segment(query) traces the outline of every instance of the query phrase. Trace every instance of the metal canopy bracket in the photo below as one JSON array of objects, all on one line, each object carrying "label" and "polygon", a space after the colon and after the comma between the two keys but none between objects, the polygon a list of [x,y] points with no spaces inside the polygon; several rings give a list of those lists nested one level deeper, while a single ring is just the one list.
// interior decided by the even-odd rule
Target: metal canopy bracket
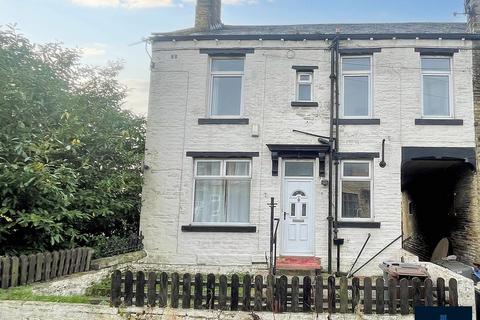
[{"label": "metal canopy bracket", "polygon": [[278,176],[279,169],[278,162],[278,158],[297,159],[317,159],[315,158],[325,159],[325,155],[329,150],[329,145],[310,145],[288,144],[267,144],[267,146],[271,152],[272,164],[272,176]]}]

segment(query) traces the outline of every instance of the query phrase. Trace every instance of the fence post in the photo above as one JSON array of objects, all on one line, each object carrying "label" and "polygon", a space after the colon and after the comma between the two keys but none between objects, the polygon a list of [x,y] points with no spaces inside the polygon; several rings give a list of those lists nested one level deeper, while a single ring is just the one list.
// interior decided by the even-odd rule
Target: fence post
[{"label": "fence post", "polygon": [[366,314],[372,314],[372,281],[370,277],[366,277],[364,280],[364,308],[363,312]]},{"label": "fence post", "polygon": [[86,262],[85,271],[89,271],[90,269],[91,261],[94,251],[92,248],[87,248],[88,251],[87,252]]},{"label": "fence post", "polygon": [[203,282],[202,275],[199,273],[198,272],[195,276],[195,280],[194,297],[194,309],[200,309],[202,308],[203,292]]},{"label": "fence post", "polygon": [[140,271],[137,272],[136,280],[135,301],[135,306],[142,307],[144,306],[145,302],[145,294],[144,290],[145,284],[145,276],[144,272]]},{"label": "fence post", "polygon": [[251,295],[251,276],[248,274],[246,274],[243,278],[243,311],[250,311]]},{"label": "fence post", "polygon": [[299,279],[297,276],[293,276],[291,280],[291,312],[298,312],[299,302]]},{"label": "fence post", "polygon": [[19,275],[19,258],[15,256],[11,258],[11,274],[10,285],[11,287],[15,287],[18,285]]},{"label": "fence post", "polygon": [[75,265],[77,256],[77,251],[74,249],[72,249],[70,250],[71,254],[71,259],[69,263],[70,263],[69,267],[68,274],[73,274],[75,269]]},{"label": "fence post", "polygon": [[42,281],[44,276],[44,255],[43,253],[40,253],[36,254],[36,266],[35,281]]},{"label": "fence post", "polygon": [[159,307],[163,308],[166,307],[167,307],[168,301],[168,275],[166,272],[162,272],[160,275],[160,283],[159,302]]},{"label": "fence post", "polygon": [[179,278],[179,274],[175,272],[175,273],[172,274],[171,279],[171,307],[174,308],[178,308],[179,302],[179,282],[180,284]]},{"label": "fence post", "polygon": [[404,278],[400,280],[400,310],[402,315],[406,315],[409,314],[409,293],[408,280]]},{"label": "fence post", "polygon": [[360,301],[360,282],[358,277],[354,277],[352,280],[352,312],[355,313],[356,308]]},{"label": "fence post", "polygon": [[67,275],[69,272],[70,268],[70,264],[72,256],[72,250],[68,249],[65,253],[65,260],[64,269],[62,275]]},{"label": "fence post", "polygon": [[437,278],[437,306],[441,307],[445,306],[445,280],[442,278]]},{"label": "fence post", "polygon": [[112,274],[111,287],[111,305],[115,307],[119,307],[121,303],[121,273],[119,270],[115,270]]},{"label": "fence post", "polygon": [[207,275],[207,290],[206,303],[207,309],[214,309],[215,303],[215,275],[211,273]]},{"label": "fence post", "polygon": [[238,310],[238,301],[239,293],[238,295],[239,287],[239,278],[237,274],[233,274],[231,278],[231,310],[234,311]]},{"label": "fence post", "polygon": [[384,308],[385,310],[384,303],[384,279],[382,278],[377,278],[376,283],[376,311],[375,309],[376,314],[384,314]]},{"label": "fence post", "polygon": [[319,275],[315,277],[315,310],[317,314],[322,313],[323,313],[323,276]]},{"label": "fence post", "polygon": [[336,304],[335,285],[335,277],[333,276],[329,276],[328,281],[328,312],[332,314],[336,313]]},{"label": "fence post", "polygon": [[278,293],[279,312],[281,313],[287,311],[287,292],[288,280],[286,276],[282,275],[277,282],[276,289]]},{"label": "fence post", "polygon": [[261,275],[257,275],[254,280],[255,284],[254,304],[254,310],[257,311],[262,311],[263,307],[263,302],[262,304],[263,296],[263,278]]},{"label": "fence post", "polygon": [[27,283],[28,271],[28,257],[24,255],[20,255],[20,285],[24,285]]},{"label": "fence post", "polygon": [[34,282],[35,280],[36,262],[36,257],[34,254],[30,254],[28,257],[28,271],[27,284],[30,284]]},{"label": "fence post", "polygon": [[433,306],[433,283],[431,279],[427,278],[424,282],[425,298],[425,306]]},{"label": "fence post", "polygon": [[155,307],[156,303],[156,284],[157,276],[156,272],[150,272],[148,273],[147,286],[147,305],[150,307]]},{"label": "fence post", "polygon": [[45,261],[44,276],[44,280],[46,281],[50,280],[51,269],[52,261],[52,255],[50,252],[46,252],[44,256],[45,256]]},{"label": "fence post", "polygon": [[218,301],[219,309],[222,310],[226,310],[227,302],[227,296],[228,286],[227,279],[226,275],[220,275],[219,280],[219,294]]},{"label": "fence post", "polygon": [[457,284],[457,280],[453,278],[452,277],[449,281],[449,306],[452,307],[458,306],[458,299]]},{"label": "fence post", "polygon": [[413,295],[413,302],[412,306],[414,307],[418,306],[422,306],[422,295],[421,280],[418,278],[416,277],[412,279]]},{"label": "fence post", "polygon": [[312,299],[312,288],[311,279],[308,275],[303,278],[303,311],[305,312],[309,312],[311,311]]},{"label": "fence post", "polygon": [[52,265],[50,277],[51,278],[53,279],[57,277],[59,260],[59,252],[57,251],[53,251],[52,254]]},{"label": "fence post", "polygon": [[189,273],[185,273],[183,276],[183,281],[182,300],[182,308],[187,309],[185,308],[190,308],[191,294],[191,276]]},{"label": "fence post", "polygon": [[2,289],[6,289],[10,286],[9,282],[10,278],[11,265],[10,261],[10,257],[6,256],[7,257],[1,257],[0,263],[1,261],[1,266],[0,270],[2,271],[1,280],[1,287]]},{"label": "fence post", "polygon": [[126,306],[130,306],[132,305],[133,295],[133,273],[129,270],[128,269],[125,273],[125,282],[124,286],[125,290],[124,297],[124,302]]},{"label": "fence post", "polygon": [[344,276],[340,278],[339,298],[340,302],[340,313],[347,313],[348,305],[348,282],[347,278]]},{"label": "fence post", "polygon": [[388,280],[388,289],[389,299],[388,304],[389,310],[389,314],[396,314],[397,302],[397,290],[396,279],[392,279],[394,278]]},{"label": "fence post", "polygon": [[274,311],[274,304],[275,298],[274,300],[275,294],[275,277],[271,274],[270,273],[267,277],[267,281],[266,298],[266,307],[267,311]]},{"label": "fence post", "polygon": [[57,272],[57,277],[59,277],[63,276],[63,274],[65,263],[65,257],[66,253],[65,250],[60,250],[59,253],[59,264]]}]

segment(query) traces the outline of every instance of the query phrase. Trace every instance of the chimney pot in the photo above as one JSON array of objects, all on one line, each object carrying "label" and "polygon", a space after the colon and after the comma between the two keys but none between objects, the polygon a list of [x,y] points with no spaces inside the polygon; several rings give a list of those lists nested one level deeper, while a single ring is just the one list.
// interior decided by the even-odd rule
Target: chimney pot
[{"label": "chimney pot", "polygon": [[221,0],[197,0],[196,6],[195,29],[201,31],[205,31],[218,29],[222,27],[221,16]]}]

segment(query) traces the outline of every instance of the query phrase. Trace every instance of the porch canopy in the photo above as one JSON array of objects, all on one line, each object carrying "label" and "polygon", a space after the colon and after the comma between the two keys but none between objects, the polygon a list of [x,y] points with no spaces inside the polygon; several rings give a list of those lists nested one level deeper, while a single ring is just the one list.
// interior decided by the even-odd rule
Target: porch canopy
[{"label": "porch canopy", "polygon": [[[325,160],[325,156],[329,151],[329,145],[315,144],[267,144],[267,146],[271,152],[272,164],[272,176],[278,176],[278,158],[287,159],[314,159],[319,158],[323,164]],[[322,171],[324,173],[325,167],[324,165],[320,165],[319,174],[322,175]]]}]

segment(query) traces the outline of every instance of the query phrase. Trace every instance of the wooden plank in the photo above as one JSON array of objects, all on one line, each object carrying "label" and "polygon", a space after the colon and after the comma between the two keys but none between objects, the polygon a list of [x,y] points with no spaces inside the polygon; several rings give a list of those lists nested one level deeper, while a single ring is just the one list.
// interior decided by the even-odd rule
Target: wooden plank
[{"label": "wooden plank", "polygon": [[315,277],[315,310],[316,314],[323,313],[323,276],[319,275]]},{"label": "wooden plank", "polygon": [[389,298],[388,303],[389,314],[394,315],[392,314],[396,314],[397,304],[397,287],[396,283],[397,283],[396,279],[393,279],[393,278],[388,280],[388,294]]},{"label": "wooden plank", "polygon": [[195,280],[194,297],[194,309],[202,309],[203,293],[203,282],[202,275],[199,273],[198,272],[195,276]]},{"label": "wooden plank", "polygon": [[121,305],[121,273],[119,270],[115,270],[112,274],[111,287],[111,292],[110,296],[111,300],[111,306],[118,307]]},{"label": "wooden plank", "polygon": [[328,298],[327,296],[328,302],[328,312],[332,314],[336,313],[336,303],[335,284],[335,277],[333,276],[329,276],[328,279]]},{"label": "wooden plank", "polygon": [[430,278],[426,278],[424,282],[425,300],[425,306],[433,306],[433,283],[431,279]]},{"label": "wooden plank", "polygon": [[360,302],[360,282],[358,277],[354,277],[352,280],[352,312],[355,313],[356,311],[356,309]]},{"label": "wooden plank", "polygon": [[72,249],[71,252],[71,259],[69,263],[70,263],[69,267],[68,274],[73,274],[75,272],[75,268],[77,256],[77,251],[76,249]]},{"label": "wooden plank", "polygon": [[11,274],[10,285],[11,287],[15,287],[18,286],[19,282],[19,258],[15,256],[11,257]]},{"label": "wooden plank", "polygon": [[83,249],[81,248],[76,248],[75,251],[76,251],[76,255],[74,271],[72,272],[76,273],[80,272],[82,256],[83,254]]},{"label": "wooden plank", "polygon": [[442,307],[446,306],[445,305],[445,280],[442,278],[437,278],[437,306]]},{"label": "wooden plank", "polygon": [[262,311],[263,309],[263,277],[260,275],[256,275],[254,281],[255,285],[254,302],[254,310],[257,311]]},{"label": "wooden plank", "polygon": [[1,269],[2,273],[1,278],[1,287],[2,289],[6,289],[10,287],[10,280],[11,264],[10,257],[6,256],[7,257],[1,257]]},{"label": "wooden plank", "polygon": [[125,273],[124,293],[124,302],[126,306],[132,306],[133,294],[133,273],[129,270],[128,269]]},{"label": "wooden plank", "polygon": [[145,276],[144,272],[140,271],[138,271],[136,277],[135,302],[135,306],[139,307],[143,307],[145,304],[145,290],[144,292],[145,284]]},{"label": "wooden plank", "polygon": [[85,266],[86,258],[88,251],[88,249],[84,247],[80,248],[81,252],[82,251],[80,263],[79,272],[84,272],[85,270]]},{"label": "wooden plank", "polygon": [[94,251],[95,250],[91,248],[87,248],[87,255],[85,265],[85,271],[89,271],[90,269],[91,262]]},{"label": "wooden plank", "polygon": [[183,279],[182,298],[182,308],[186,308],[184,309],[190,308],[191,302],[190,304],[191,298],[191,276],[188,272],[183,275]]},{"label": "wooden plank", "polygon": [[27,284],[30,284],[34,282],[35,281],[36,263],[36,257],[34,254],[30,254],[28,257],[28,271]]},{"label": "wooden plank", "polygon": [[159,307],[163,308],[167,307],[168,301],[168,275],[165,271],[160,274],[160,282],[159,301]]},{"label": "wooden plank", "polygon": [[207,275],[207,282],[206,286],[207,286],[206,306],[207,309],[214,309],[215,303],[215,275],[211,273]]},{"label": "wooden plank", "polygon": [[178,308],[179,304],[179,291],[180,283],[179,274],[175,272],[175,273],[172,274],[171,279],[171,297],[170,302],[171,300],[170,306],[173,308]]},{"label": "wooden plank", "polygon": [[377,278],[375,292],[376,290],[375,298],[376,296],[376,306],[375,313],[378,314],[384,314],[384,308],[385,310],[384,301],[384,279],[382,278]]},{"label": "wooden plank", "polygon": [[344,276],[340,278],[339,298],[340,302],[340,313],[347,313],[348,307],[348,282],[347,278]]},{"label": "wooden plank", "polygon": [[413,302],[412,306],[415,307],[419,306],[423,306],[422,299],[422,284],[420,279],[416,277],[412,279],[413,300],[412,302]]},{"label": "wooden plank", "polygon": [[52,263],[50,277],[52,279],[56,278],[58,273],[59,261],[59,252],[57,251],[53,251],[52,254]]},{"label": "wooden plank", "polygon": [[230,308],[233,312],[234,311],[238,310],[239,284],[239,278],[237,274],[233,274],[231,278],[231,303]]},{"label": "wooden plank", "polygon": [[57,274],[57,277],[59,277],[63,276],[64,266],[65,266],[66,254],[65,250],[60,250],[59,253],[59,262]]},{"label": "wooden plank", "polygon": [[364,308],[363,313],[366,314],[372,314],[372,306],[373,302],[372,293],[372,280],[369,276],[364,279]]},{"label": "wooden plank", "polygon": [[156,305],[156,284],[157,276],[156,272],[153,272],[153,271],[148,273],[147,282],[147,306],[151,307],[155,307]]},{"label": "wooden plank", "polygon": [[36,265],[35,280],[36,282],[41,281],[44,279],[44,273],[45,261],[45,257],[44,253],[39,253],[37,254],[36,255]]},{"label": "wooden plank", "polygon": [[220,310],[226,310],[227,308],[227,295],[228,287],[227,276],[225,275],[220,275],[219,280],[219,291],[218,302],[218,306]]},{"label": "wooden plank", "polygon": [[288,311],[287,310],[287,292],[288,288],[287,277],[284,275],[282,275],[277,282],[276,291],[277,289],[278,295],[278,306],[279,306],[278,310],[280,313]]},{"label": "wooden plank", "polygon": [[408,279],[404,278],[400,280],[400,311],[402,315],[408,315],[409,313],[409,294]]},{"label": "wooden plank", "polygon": [[65,275],[69,274],[71,258],[72,256],[72,250],[66,250],[65,253],[65,262],[64,266],[63,275]]},{"label": "wooden plank", "polygon": [[458,306],[458,298],[457,281],[455,278],[451,278],[449,281],[449,307],[454,307]]},{"label": "wooden plank", "polygon": [[312,286],[311,279],[308,275],[303,278],[303,299],[302,303],[304,312],[309,312],[311,311],[312,303]]},{"label": "wooden plank", "polygon": [[291,312],[298,312],[299,310],[299,279],[297,276],[293,276],[291,280]]},{"label": "wooden plank", "polygon": [[45,260],[44,275],[43,277],[45,281],[51,280],[50,279],[51,270],[52,260],[52,255],[50,252],[46,252],[45,255]]},{"label": "wooden plank", "polygon": [[250,311],[251,305],[250,307],[251,301],[251,277],[249,274],[245,274],[243,278],[243,297],[242,310],[245,311]]},{"label": "wooden plank", "polygon": [[270,273],[267,277],[266,299],[266,307],[267,311],[274,311],[275,291],[274,293],[275,285],[275,277],[271,274]]},{"label": "wooden plank", "polygon": [[28,257],[24,255],[20,255],[20,279],[19,283],[20,285],[24,285],[27,283],[28,273]]}]

